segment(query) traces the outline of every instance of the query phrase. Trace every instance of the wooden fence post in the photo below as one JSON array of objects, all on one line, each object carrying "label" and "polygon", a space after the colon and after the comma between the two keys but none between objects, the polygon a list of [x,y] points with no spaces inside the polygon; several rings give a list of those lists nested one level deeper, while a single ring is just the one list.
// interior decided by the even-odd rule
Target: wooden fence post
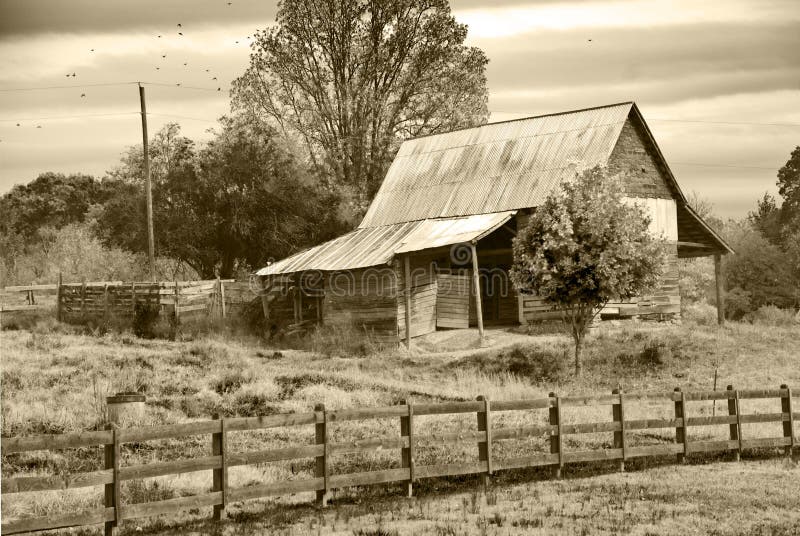
[{"label": "wooden fence post", "polygon": [[316,443],[324,445],[323,455],[316,457],[315,472],[315,477],[319,478],[322,477],[324,481],[324,490],[317,490],[316,497],[319,502],[321,507],[327,507],[329,498],[329,452],[327,422],[327,414],[324,404],[318,404],[314,408],[315,412],[322,412],[322,422],[317,422],[315,426],[315,433]]},{"label": "wooden fence post", "polygon": [[81,317],[82,321],[85,321],[86,317],[86,283],[85,278],[82,282],[81,291]]},{"label": "wooden fence post", "polygon": [[221,456],[221,468],[213,470],[213,486],[212,491],[222,493],[222,504],[214,505],[213,510],[213,518],[216,520],[222,520],[225,515],[225,511],[227,503],[228,487],[227,446],[227,433],[224,418],[220,418],[220,414],[214,414],[213,418],[219,420],[220,424],[220,432],[212,433],[212,455]]},{"label": "wooden fence post", "polygon": [[683,443],[684,447],[684,453],[677,453],[677,463],[684,463],[685,459],[686,445],[686,430],[687,420],[684,403],[685,401],[685,397],[680,387],[677,387],[673,390],[680,395],[680,401],[675,401],[674,405],[675,419],[682,419],[681,425],[676,427],[675,432],[675,439],[676,443]]},{"label": "wooden fence post", "polygon": [[179,302],[180,292],[177,280],[174,283],[174,301],[175,299],[174,308],[174,317],[176,328],[179,324]]},{"label": "wooden fence post", "polygon": [[113,439],[111,444],[104,444],[105,469],[112,469],[113,482],[105,485],[104,492],[105,497],[104,506],[114,508],[114,521],[105,521],[104,528],[104,532],[105,536],[116,536],[118,533],[119,522],[121,518],[120,505],[120,484],[119,473],[120,449],[117,430],[114,425],[108,424],[106,429],[112,430]]},{"label": "wooden fence post", "polygon": [[625,472],[625,431],[624,420],[623,397],[622,393],[620,389],[614,389],[611,394],[618,395],[620,403],[612,405],[612,411],[613,421],[620,423],[620,430],[614,432],[614,448],[621,449],[622,451],[622,458],[619,463],[619,470]]},{"label": "wooden fence post", "polygon": [[[741,455],[740,427],[740,420],[738,404],[738,392],[733,392],[733,399],[729,395],[728,402],[728,416],[736,416],[736,423],[729,423],[729,436],[731,441],[739,441],[739,447],[735,453],[734,456],[735,461],[740,461]],[[734,391],[733,385],[728,385],[726,389],[729,392]]]},{"label": "wooden fence post", "polygon": [[135,319],[136,303],[135,282],[131,282],[131,309],[132,319]]},{"label": "wooden fence post", "polygon": [[103,319],[104,323],[108,323],[109,319],[109,314],[108,291],[108,284],[106,283],[104,284],[103,299]]},{"label": "wooden fence post", "polygon": [[226,317],[226,306],[225,299],[224,282],[218,278],[219,284],[220,299],[221,305],[221,310],[222,318],[225,319]]},{"label": "wooden fence post", "polygon": [[409,479],[407,483],[407,497],[411,498],[413,495],[414,469],[415,462],[414,459],[414,441],[413,406],[410,401],[405,400],[400,403],[408,406],[408,415],[400,418],[401,437],[407,437],[408,441],[408,448],[401,448],[401,468],[409,468]]},{"label": "wooden fence post", "polygon": [[551,431],[550,440],[550,450],[551,454],[558,454],[558,465],[554,468],[553,477],[557,479],[561,479],[563,464],[563,449],[561,419],[560,397],[557,397],[556,393],[552,392],[547,396],[555,399],[555,405],[549,409],[549,424],[557,427],[557,434],[553,435]]},{"label": "wooden fence post", "polygon": [[[785,448],[786,455],[791,456],[794,445],[794,427],[792,403],[792,395],[791,390],[787,384],[782,384],[780,387],[786,394],[781,397],[781,401],[783,417],[783,433],[784,437],[789,439],[789,444]],[[786,419],[788,415],[788,422]]]},{"label": "wooden fence post", "polygon": [[59,270],[58,279],[56,293],[56,318],[58,322],[62,322],[62,274]]},{"label": "wooden fence post", "polygon": [[477,400],[484,402],[484,406],[483,411],[477,411],[477,430],[485,433],[484,441],[478,443],[479,461],[486,461],[486,472],[480,474],[480,480],[481,484],[485,489],[489,485],[492,472],[491,439],[491,412],[489,400],[482,395],[477,397]]}]

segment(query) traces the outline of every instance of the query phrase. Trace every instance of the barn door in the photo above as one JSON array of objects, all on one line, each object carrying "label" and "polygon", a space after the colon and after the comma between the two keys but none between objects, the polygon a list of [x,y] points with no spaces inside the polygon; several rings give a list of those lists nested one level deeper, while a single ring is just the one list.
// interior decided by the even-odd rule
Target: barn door
[{"label": "barn door", "polygon": [[438,288],[436,306],[436,328],[469,328],[469,307],[470,279],[467,270],[462,270],[452,273],[437,273]]}]

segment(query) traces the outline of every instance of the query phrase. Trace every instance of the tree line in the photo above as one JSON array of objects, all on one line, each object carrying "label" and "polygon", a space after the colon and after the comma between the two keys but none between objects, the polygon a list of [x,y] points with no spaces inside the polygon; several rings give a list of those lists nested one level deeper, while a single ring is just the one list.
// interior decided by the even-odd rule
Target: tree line
[{"label": "tree line", "polygon": [[[376,191],[400,143],[406,138],[477,125],[487,121],[486,56],[479,48],[464,46],[468,28],[453,18],[447,0],[408,0],[366,1],[288,0],[281,3],[275,25],[256,34],[248,68],[232,83],[230,115],[221,118],[210,142],[199,144],[181,135],[178,124],[168,124],[149,142],[153,183],[154,223],[159,278],[235,276],[347,231],[359,221]],[[44,173],[27,185],[16,186],[0,200],[0,245],[3,259],[0,284],[54,279],[56,271],[68,271],[68,277],[146,279],[142,255],[146,250],[145,217],[141,146],[132,146],[123,155],[120,164],[100,180],[81,174]]]}]

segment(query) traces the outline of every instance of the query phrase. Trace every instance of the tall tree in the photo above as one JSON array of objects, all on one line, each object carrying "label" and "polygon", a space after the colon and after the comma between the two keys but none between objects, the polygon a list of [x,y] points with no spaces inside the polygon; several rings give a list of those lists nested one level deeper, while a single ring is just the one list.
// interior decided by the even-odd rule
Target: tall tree
[{"label": "tall tree", "polygon": [[648,231],[649,219],[638,206],[631,206],[623,202],[621,184],[607,175],[605,168],[595,167],[577,175],[574,181],[566,182],[535,209],[528,223],[519,232],[513,243],[514,262],[510,272],[511,279],[520,291],[536,294],[559,311],[575,342],[575,375],[581,374],[581,350],[587,327],[599,311],[611,300],[624,300],[640,295],[657,284],[664,258],[662,243]]},{"label": "tall tree", "polygon": [[233,83],[233,108],[275,123],[285,136],[303,142],[313,165],[329,186],[350,197],[355,215],[363,212],[377,190],[401,139],[481,124],[487,119],[486,55],[478,48],[464,46],[468,28],[453,19],[447,0],[284,0],[280,5],[275,26],[257,33],[247,71]]},{"label": "tall tree", "polygon": [[784,198],[782,220],[786,222],[791,220],[800,215],[800,146],[797,146],[792,152],[789,159],[786,163],[778,172],[778,182],[779,194]]}]

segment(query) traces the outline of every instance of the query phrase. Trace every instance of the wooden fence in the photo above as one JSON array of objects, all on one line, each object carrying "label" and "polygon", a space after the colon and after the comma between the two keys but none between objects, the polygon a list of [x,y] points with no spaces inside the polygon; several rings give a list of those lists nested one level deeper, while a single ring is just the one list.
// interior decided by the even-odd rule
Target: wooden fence
[{"label": "wooden fence", "polygon": [[109,281],[19,286],[7,287],[0,290],[0,312],[18,312],[42,310],[51,310],[59,320],[69,322],[102,321],[111,318],[132,318],[137,303],[158,307],[160,315],[176,317],[187,314],[223,317],[242,311],[248,302],[257,297],[248,281],[215,279],[211,280],[173,282],[133,282]]},{"label": "wooden fence", "polygon": [[[246,418],[227,418],[172,425],[40,436],[2,438],[2,454],[104,445],[105,469],[72,475],[3,478],[2,494],[104,486],[106,507],[92,511],[3,521],[2,534],[7,534],[104,523],[106,534],[113,534],[122,521],[212,506],[215,520],[221,518],[227,505],[235,501],[313,491],[324,507],[332,489],[386,483],[404,483],[410,496],[414,481],[425,478],[477,474],[485,482],[499,470],[549,466],[557,477],[567,463],[617,460],[622,471],[627,460],[648,456],[676,455],[679,463],[694,453],[733,452],[737,458],[745,448],[784,448],[788,455],[797,444],[795,421],[800,421],[800,413],[792,411],[792,390],[783,384],[779,389],[682,392],[679,388],[672,392],[560,397],[552,393],[545,399],[510,401],[490,401],[480,396],[476,401],[401,405],[385,407],[326,411],[323,405],[316,405],[314,412]],[[124,481],[208,470],[214,471],[212,492],[154,502],[122,505],[120,484]],[[121,466],[120,445],[137,442],[209,434],[213,455],[177,461]],[[314,477],[233,488],[228,485],[228,469],[236,466],[313,457],[315,461]],[[228,437],[231,432],[314,425],[315,443],[261,451],[228,452]],[[331,459],[337,455],[370,452],[381,449],[399,449],[398,467],[375,471],[331,475]],[[398,435],[334,443],[328,440],[337,423],[370,419],[399,419]],[[475,445],[478,459],[463,464],[417,465],[416,449],[427,445]],[[414,425],[420,416],[476,414],[477,430],[430,434]],[[537,436],[549,438],[549,453],[539,452],[516,458],[502,458],[495,453],[497,443],[506,440],[528,440]],[[613,431],[613,447],[573,452],[566,448],[565,438],[571,435]],[[611,421],[568,424],[562,420],[562,408],[611,406]],[[529,412],[548,411],[548,424],[502,428],[492,424],[499,412]],[[626,410],[634,403],[674,403],[674,418],[626,419]],[[632,430],[675,429],[674,442],[645,446],[630,445]],[[689,402],[727,400],[729,415],[690,417]],[[715,425],[728,425],[727,441],[690,441],[689,429]],[[782,423],[782,436],[750,438],[743,431],[743,425],[757,423]],[[742,413],[739,401],[746,399],[775,399],[774,413]]]}]

